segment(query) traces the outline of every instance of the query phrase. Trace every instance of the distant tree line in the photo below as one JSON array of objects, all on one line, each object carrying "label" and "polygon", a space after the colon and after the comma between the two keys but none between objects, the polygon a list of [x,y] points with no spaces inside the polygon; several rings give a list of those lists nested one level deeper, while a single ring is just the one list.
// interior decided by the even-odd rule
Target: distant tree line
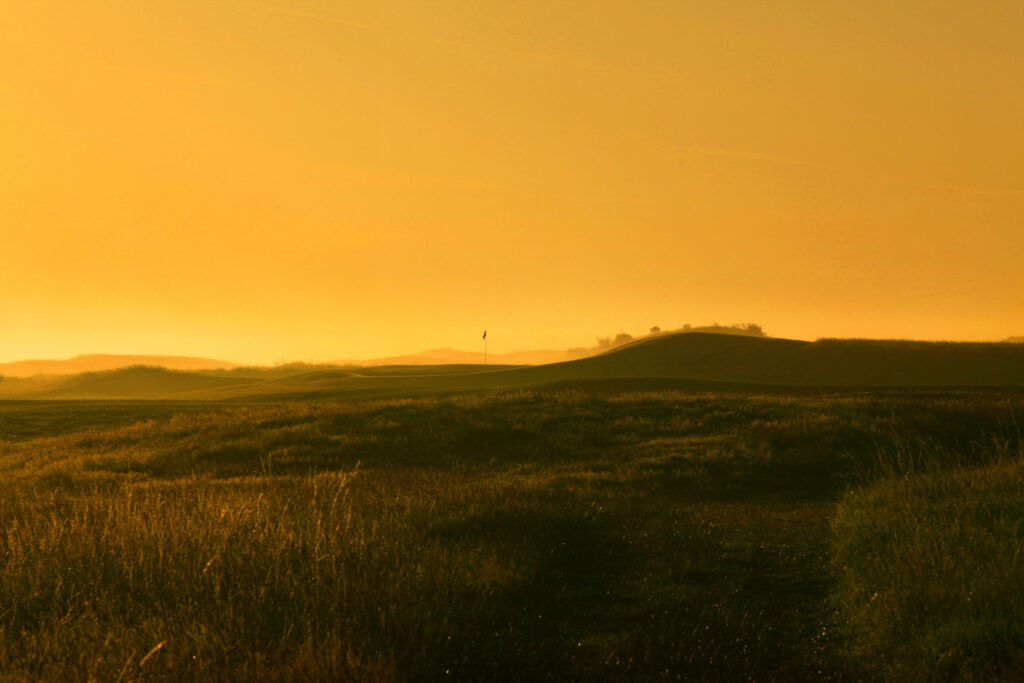
[{"label": "distant tree line", "polygon": [[717,322],[711,325],[694,327],[689,324],[685,324],[682,328],[675,331],[692,332],[705,332],[723,334],[730,334],[746,336],[765,337],[767,336],[763,329],[760,325],[753,323],[739,323],[731,325],[721,325]]}]

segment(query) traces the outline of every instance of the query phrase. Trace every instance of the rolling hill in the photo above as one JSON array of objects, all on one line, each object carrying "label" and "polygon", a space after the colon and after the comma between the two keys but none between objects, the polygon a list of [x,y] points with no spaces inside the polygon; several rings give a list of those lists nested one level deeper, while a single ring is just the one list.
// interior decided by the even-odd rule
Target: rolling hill
[{"label": "rolling hill", "polygon": [[734,385],[828,387],[960,387],[1024,386],[1024,345],[1003,343],[953,343],[863,340],[819,340],[814,342],[704,333],[676,333],[645,338],[590,358],[538,366],[402,365],[358,368],[299,368],[287,375],[212,371],[207,374],[140,367],[74,376],[30,398],[175,398],[195,400],[222,400],[254,398],[342,398],[348,396],[393,396],[440,392],[569,385],[612,386],[618,388],[710,388]]},{"label": "rolling hill", "polygon": [[1024,385],[1024,349],[1016,345],[1001,343],[972,343],[822,339],[814,342],[698,333],[683,333],[647,338],[597,356],[543,368],[559,379],[626,377],[669,377],[743,383],[825,386],[987,386]]}]

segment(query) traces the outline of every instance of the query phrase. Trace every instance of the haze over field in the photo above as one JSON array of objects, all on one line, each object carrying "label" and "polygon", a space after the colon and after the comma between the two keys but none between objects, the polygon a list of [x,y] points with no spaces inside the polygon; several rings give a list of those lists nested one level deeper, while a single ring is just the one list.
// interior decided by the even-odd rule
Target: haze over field
[{"label": "haze over field", "polygon": [[416,349],[473,349],[485,327],[494,353],[588,346],[592,329],[672,327],[686,320],[761,320],[780,338],[867,337],[997,341],[1021,333],[1024,307],[1024,127],[1024,12],[1018,2],[948,3],[666,2],[461,3],[183,0],[175,3],[59,0],[6,4],[0,26],[4,86],[0,91],[0,322],[0,361],[105,353],[183,355],[256,363],[398,356]]},{"label": "haze over field", "polygon": [[19,377],[30,377],[36,375],[69,375],[87,372],[97,372],[139,365],[156,366],[174,370],[192,370],[225,369],[237,367],[237,364],[219,360],[189,357],[163,356],[131,356],[100,354],[93,354],[58,360],[23,360],[5,363],[0,363],[0,376]]}]

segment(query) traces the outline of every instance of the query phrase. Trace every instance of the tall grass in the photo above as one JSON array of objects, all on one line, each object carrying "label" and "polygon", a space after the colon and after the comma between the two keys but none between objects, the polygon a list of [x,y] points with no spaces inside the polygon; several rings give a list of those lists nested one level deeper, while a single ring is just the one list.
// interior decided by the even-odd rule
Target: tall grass
[{"label": "tall grass", "polygon": [[[0,426],[15,425],[0,442],[0,669],[13,678],[57,680],[421,680],[654,679],[798,679],[906,671],[919,650],[902,651],[883,627],[887,619],[920,631],[944,627],[942,619],[916,618],[911,579],[893,584],[885,563],[918,563],[875,527],[913,514],[922,549],[952,514],[968,529],[991,518],[957,509],[940,515],[917,501],[914,482],[941,481],[947,496],[1018,476],[1014,425],[1024,400],[1013,395],[944,392],[799,396],[691,395],[671,392],[597,395],[575,392],[533,392],[327,404],[258,405],[110,404],[0,406]],[[953,675],[1014,672],[1012,659],[999,654],[997,669],[975,668],[969,656],[929,662],[927,672]],[[978,510],[1001,509],[999,519],[1013,520],[1017,497],[993,489]],[[912,452],[918,464],[934,453],[933,469],[908,480],[899,459]],[[976,623],[995,626],[1022,612],[1012,601],[1002,613],[982,612]],[[992,532],[987,553],[1010,548],[1006,525]],[[890,594],[888,616],[873,616],[870,594]],[[990,563],[989,588],[1015,566]],[[828,522],[843,491],[877,485],[845,498],[831,527]],[[956,591],[940,581],[959,574],[930,573],[936,591]],[[949,558],[958,545],[936,541],[936,557]]]},{"label": "tall grass", "polygon": [[[424,678],[469,668],[477,675],[511,663],[510,643],[495,637],[497,629],[512,629],[527,616],[506,599],[514,593],[541,600],[579,561],[603,562],[616,547],[589,545],[600,531],[598,511],[552,500],[543,487],[521,482],[339,472],[297,476],[160,481],[75,483],[70,491],[58,483],[49,491],[6,490],[0,520],[7,533],[0,547],[4,559],[0,589],[4,635],[0,666],[38,678],[73,677],[111,679],[122,673],[194,677],[213,670],[246,678],[315,677],[395,678],[398,670]],[[141,658],[158,644],[162,647],[143,663]]]},{"label": "tall grass", "polygon": [[863,670],[891,680],[1019,680],[1024,677],[1024,462],[1018,459],[977,468],[955,468],[937,472],[886,478],[843,499],[833,523],[837,577],[836,602],[839,629],[846,639],[846,654]]}]

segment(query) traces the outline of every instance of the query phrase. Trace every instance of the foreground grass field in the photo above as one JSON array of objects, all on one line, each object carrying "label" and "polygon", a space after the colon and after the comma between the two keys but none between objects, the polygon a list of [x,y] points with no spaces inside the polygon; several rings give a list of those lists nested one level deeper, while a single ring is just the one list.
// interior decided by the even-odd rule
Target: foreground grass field
[{"label": "foreground grass field", "polygon": [[0,405],[0,668],[8,679],[388,680],[687,679],[1015,679],[1023,674],[1024,571],[1021,566],[1024,510],[1020,393],[923,391],[790,395],[524,391],[463,396],[317,404],[231,405],[188,403],[9,403]]}]

